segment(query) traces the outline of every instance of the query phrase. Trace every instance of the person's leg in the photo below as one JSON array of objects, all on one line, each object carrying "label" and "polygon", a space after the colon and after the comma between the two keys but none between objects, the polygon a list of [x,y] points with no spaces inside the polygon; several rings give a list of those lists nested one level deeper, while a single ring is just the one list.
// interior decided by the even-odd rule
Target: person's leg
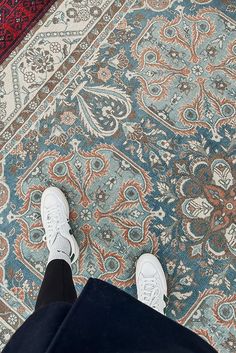
[{"label": "person's leg", "polygon": [[61,259],[54,259],[48,263],[43,281],[36,301],[35,310],[36,310],[53,302],[59,301],[63,301],[67,302],[72,303],[77,299],[77,295],[75,287],[73,281],[72,273],[70,265],[65,260]]},{"label": "person's leg", "polygon": [[55,187],[49,187],[43,191],[41,202],[41,214],[43,226],[45,229],[45,233],[43,239],[47,244],[49,251],[49,255],[45,274],[38,296],[36,303],[35,310],[56,301],[63,301],[73,303],[77,298],[72,276],[71,265],[77,261],[79,254],[79,248],[76,240],[70,232],[71,229],[69,223],[69,205],[64,194],[63,194],[61,190]]}]

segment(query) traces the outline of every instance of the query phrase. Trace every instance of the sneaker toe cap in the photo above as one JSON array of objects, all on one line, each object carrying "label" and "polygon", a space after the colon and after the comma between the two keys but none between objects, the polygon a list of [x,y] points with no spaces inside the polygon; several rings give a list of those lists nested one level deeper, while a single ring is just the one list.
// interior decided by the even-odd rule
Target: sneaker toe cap
[{"label": "sneaker toe cap", "polygon": [[141,269],[141,272],[144,277],[153,277],[155,275],[156,271],[155,267],[151,264],[152,263],[147,262],[145,263],[144,263]]},{"label": "sneaker toe cap", "polygon": [[54,196],[56,195],[48,194],[46,196],[45,194],[44,201],[44,205],[47,207],[51,207],[55,206],[58,202],[57,197]]}]

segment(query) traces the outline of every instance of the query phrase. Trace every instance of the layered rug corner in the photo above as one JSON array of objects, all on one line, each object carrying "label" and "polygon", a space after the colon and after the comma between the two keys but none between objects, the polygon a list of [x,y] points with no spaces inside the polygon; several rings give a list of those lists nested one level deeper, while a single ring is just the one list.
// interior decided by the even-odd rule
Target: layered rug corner
[{"label": "layered rug corner", "polygon": [[[37,10],[28,25],[23,26],[17,38],[8,36],[9,48],[0,67],[0,211],[0,347],[3,348],[13,334],[32,313],[45,270],[49,252],[43,238],[44,233],[40,212],[41,194],[49,185],[57,186],[65,193],[70,205],[70,224],[80,248],[80,257],[72,267],[74,282],[79,296],[89,277],[99,278],[113,284],[136,297],[135,264],[141,254],[148,252],[158,256],[167,277],[168,293],[167,316],[197,333],[220,353],[234,353],[236,349],[236,130],[236,5],[234,0],[155,0],[59,0],[45,3],[44,16],[39,19]],[[0,24],[2,18],[13,14],[0,11]]]}]

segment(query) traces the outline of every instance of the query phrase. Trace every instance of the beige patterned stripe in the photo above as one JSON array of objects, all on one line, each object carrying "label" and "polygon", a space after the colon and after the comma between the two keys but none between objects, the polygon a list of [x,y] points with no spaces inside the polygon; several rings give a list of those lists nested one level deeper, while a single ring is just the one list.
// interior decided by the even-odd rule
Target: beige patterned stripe
[{"label": "beige patterned stripe", "polygon": [[22,318],[21,319],[17,313],[16,313],[8,306],[1,300],[0,301],[0,315],[2,320],[4,321],[15,331],[23,324],[24,320]]}]

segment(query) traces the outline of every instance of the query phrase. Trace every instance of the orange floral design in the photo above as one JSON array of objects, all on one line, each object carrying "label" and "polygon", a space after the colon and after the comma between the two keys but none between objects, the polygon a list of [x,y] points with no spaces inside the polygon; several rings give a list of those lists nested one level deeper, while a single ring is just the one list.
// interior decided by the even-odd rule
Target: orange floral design
[{"label": "orange floral design", "polygon": [[62,123],[64,123],[66,125],[70,125],[74,124],[75,120],[76,122],[76,116],[72,113],[73,112],[67,111],[63,113],[60,118],[61,118]]},{"label": "orange floral design", "polygon": [[25,297],[25,295],[24,290],[20,287],[14,287],[10,290],[22,301],[24,301]]},{"label": "orange floral design", "polygon": [[109,71],[108,67],[104,67],[106,68],[100,68],[97,74],[99,80],[102,80],[103,82],[107,82],[111,77],[112,76],[110,70]]}]

